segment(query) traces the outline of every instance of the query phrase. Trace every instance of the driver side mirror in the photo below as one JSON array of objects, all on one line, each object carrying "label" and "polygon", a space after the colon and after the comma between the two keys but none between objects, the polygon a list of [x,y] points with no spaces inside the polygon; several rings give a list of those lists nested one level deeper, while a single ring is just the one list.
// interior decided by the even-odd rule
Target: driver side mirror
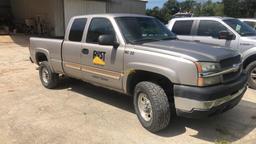
[{"label": "driver side mirror", "polygon": [[218,37],[219,39],[232,40],[233,40],[235,36],[231,33],[227,31],[220,31]]},{"label": "driver side mirror", "polygon": [[118,48],[119,44],[116,40],[115,36],[110,34],[103,34],[105,35],[100,35],[98,39],[99,44],[102,45],[111,45],[115,47],[113,48]]}]

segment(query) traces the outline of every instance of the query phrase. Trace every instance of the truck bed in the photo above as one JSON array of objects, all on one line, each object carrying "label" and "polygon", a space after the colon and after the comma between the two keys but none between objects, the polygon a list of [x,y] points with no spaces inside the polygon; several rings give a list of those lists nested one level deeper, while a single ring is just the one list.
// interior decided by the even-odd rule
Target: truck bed
[{"label": "truck bed", "polygon": [[29,51],[30,49],[31,58],[33,62],[37,62],[36,58],[36,54],[41,53],[47,56],[48,61],[50,62],[52,67],[54,71],[59,73],[63,73],[62,64],[62,59],[61,55],[62,51],[61,52],[63,40],[63,39],[44,38],[39,37],[31,37],[30,40],[30,46]]}]

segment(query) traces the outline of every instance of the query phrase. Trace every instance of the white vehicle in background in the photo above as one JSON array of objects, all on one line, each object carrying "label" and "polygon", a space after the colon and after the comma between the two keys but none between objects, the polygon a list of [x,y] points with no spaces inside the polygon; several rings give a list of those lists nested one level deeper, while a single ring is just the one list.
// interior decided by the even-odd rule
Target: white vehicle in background
[{"label": "white vehicle in background", "polygon": [[172,18],[176,18],[187,17],[193,17],[193,13],[186,12],[184,13],[179,13],[181,12],[174,14]]},{"label": "white vehicle in background", "polygon": [[249,25],[255,29],[256,29],[256,18],[252,19],[254,18],[249,19],[251,18],[244,18],[242,19],[238,19],[241,21]]},{"label": "white vehicle in background", "polygon": [[228,47],[232,49],[241,53],[243,57],[243,64],[244,68],[247,72],[249,77],[248,84],[251,88],[256,89],[256,30],[252,28],[248,25],[244,23],[237,19],[228,17],[194,17],[188,18],[175,18],[169,21],[167,26],[170,30],[176,34],[178,39],[182,40],[191,41],[209,44],[219,46],[223,46]]}]

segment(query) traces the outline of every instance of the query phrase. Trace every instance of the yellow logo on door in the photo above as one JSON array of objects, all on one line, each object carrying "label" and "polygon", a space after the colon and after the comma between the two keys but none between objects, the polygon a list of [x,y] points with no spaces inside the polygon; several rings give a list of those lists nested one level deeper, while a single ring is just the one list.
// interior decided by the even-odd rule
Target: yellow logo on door
[{"label": "yellow logo on door", "polygon": [[97,56],[93,59],[93,64],[98,65],[105,65],[105,62]]},{"label": "yellow logo on door", "polygon": [[94,51],[93,54],[93,64],[98,65],[105,65],[106,64],[105,61],[105,56],[106,52]]}]

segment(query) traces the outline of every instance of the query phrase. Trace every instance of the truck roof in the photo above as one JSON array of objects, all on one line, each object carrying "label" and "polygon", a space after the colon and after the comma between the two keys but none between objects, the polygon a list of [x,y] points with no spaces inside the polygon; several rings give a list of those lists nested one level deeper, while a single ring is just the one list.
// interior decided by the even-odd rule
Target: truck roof
[{"label": "truck roof", "polygon": [[256,22],[256,18],[239,18],[239,20],[245,21],[249,21]]},{"label": "truck roof", "polygon": [[111,18],[116,17],[145,17],[152,18],[154,17],[144,15],[136,14],[121,13],[109,13],[105,14],[94,14],[86,15],[74,16],[73,18],[77,19],[75,18],[93,17],[113,17]]},{"label": "truck roof", "polygon": [[213,16],[204,17],[206,16],[202,17],[204,16],[201,17],[190,17],[176,18],[171,19],[174,20],[200,20],[204,19],[211,20],[221,20],[232,19],[236,19],[231,17],[227,17]]}]

